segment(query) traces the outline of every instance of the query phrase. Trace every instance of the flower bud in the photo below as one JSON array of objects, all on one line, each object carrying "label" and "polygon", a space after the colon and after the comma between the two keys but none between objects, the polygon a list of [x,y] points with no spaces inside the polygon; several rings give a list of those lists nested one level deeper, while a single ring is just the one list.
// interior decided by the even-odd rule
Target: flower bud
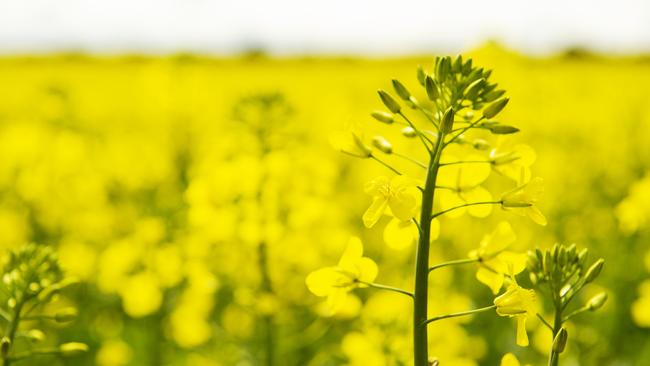
[{"label": "flower bud", "polygon": [[392,79],[392,84],[395,91],[400,98],[406,101],[409,101],[411,96],[410,92],[408,90],[400,81],[396,79]]},{"label": "flower bud", "polygon": [[486,107],[483,111],[483,116],[488,119],[492,118],[502,111],[509,101],[509,98],[503,98],[497,100]]},{"label": "flower bud", "polygon": [[469,100],[475,100],[477,97],[485,81],[483,78],[479,78],[467,86],[465,93],[465,98]]},{"label": "flower bud", "polygon": [[566,346],[566,345],[568,338],[568,333],[565,328],[561,328],[555,337],[553,343],[552,348],[553,352],[558,353],[558,354],[563,352]]},{"label": "flower bud", "polygon": [[380,89],[378,92],[380,98],[385,106],[393,113],[399,113],[401,109],[400,105],[396,102],[394,98],[389,95],[386,91]]},{"label": "flower bud", "polygon": [[38,329],[31,329],[26,333],[26,337],[32,341],[37,342],[43,341],[45,339],[45,335],[44,332]]},{"label": "flower bud", "polygon": [[371,113],[371,116],[378,121],[384,123],[388,124],[392,124],[394,122],[394,118],[393,114],[381,111],[375,111]]},{"label": "flower bud", "polygon": [[604,263],[604,259],[601,258],[598,260],[588,269],[584,280],[586,285],[587,284],[591,282],[596,279],[602,270]]},{"label": "flower bud", "polygon": [[454,122],[455,113],[452,107],[449,107],[445,112],[442,119],[440,129],[442,134],[446,134],[450,132],[452,130]]},{"label": "flower bud", "polygon": [[425,85],[426,74],[422,66],[420,65],[418,65],[417,70],[417,74],[416,74],[418,82],[423,86]]},{"label": "flower bud", "polygon": [[402,135],[408,138],[413,138],[417,136],[417,133],[412,127],[408,126],[406,127],[404,127],[401,131]]},{"label": "flower bud", "polygon": [[427,75],[425,79],[425,87],[427,95],[429,99],[429,100],[434,101],[439,97],[439,93],[438,88],[435,81],[432,77]]},{"label": "flower bud", "polygon": [[392,144],[382,136],[376,136],[372,138],[372,143],[374,147],[386,154],[391,154],[392,152]]},{"label": "flower bud", "polygon": [[65,343],[59,346],[59,350],[63,356],[74,356],[83,353],[87,352],[89,348],[86,344],[77,342],[68,342],[70,343]]},{"label": "flower bud", "polygon": [[490,148],[490,144],[485,140],[483,139],[475,139],[472,144],[473,148],[477,150],[485,151],[489,149]]},{"label": "flower bud", "polygon": [[605,303],[607,301],[608,297],[607,293],[603,292],[601,292],[590,299],[587,304],[589,311],[595,311],[602,307]]}]

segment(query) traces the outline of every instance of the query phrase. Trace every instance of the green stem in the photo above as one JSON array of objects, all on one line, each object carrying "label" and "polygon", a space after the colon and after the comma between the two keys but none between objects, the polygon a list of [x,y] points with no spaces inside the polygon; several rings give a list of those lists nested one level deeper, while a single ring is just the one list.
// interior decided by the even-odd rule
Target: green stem
[{"label": "green stem", "polygon": [[552,325],[551,325],[545,320],[543,316],[538,313],[536,314],[540,321],[552,332],[554,330]]},{"label": "green stem", "polygon": [[356,282],[363,284],[369,287],[384,290],[398,293],[409,296],[409,297],[413,298],[414,294],[408,291],[398,288],[390,286],[375,283],[367,282],[359,280],[356,280]]},{"label": "green stem", "polygon": [[565,322],[569,320],[571,318],[575,316],[584,312],[589,311],[589,307],[588,306],[584,306],[570,313],[565,317],[564,317],[562,321]]},{"label": "green stem", "polygon": [[[23,303],[21,298],[17,302],[13,312],[11,316],[10,322],[8,323],[5,335],[9,340],[9,348],[13,347],[16,332],[21,319],[20,319]],[[7,355],[3,355],[3,366],[11,366],[12,359],[7,356],[11,352],[7,352]]]},{"label": "green stem", "polygon": [[[554,317],[553,333],[552,338],[554,342],[556,336],[562,327],[563,320],[562,315],[562,310],[561,306],[556,306],[555,319]],[[559,366],[559,353],[555,351],[552,346],[550,354],[548,366]]]},{"label": "green stem", "polygon": [[385,162],[373,155],[371,153],[370,158],[378,162],[382,165],[389,169],[398,175],[402,175],[402,173]]},{"label": "green stem", "polygon": [[428,289],[429,259],[431,224],[433,208],[433,204],[440,159],[444,145],[444,134],[440,134],[437,138],[434,151],[430,155],[430,160],[428,166],[426,179],[424,189],[422,195],[422,203],[420,215],[420,232],[416,254],[414,297],[413,326],[414,360],[414,366],[428,366],[428,339],[426,323],[428,308]]},{"label": "green stem", "polygon": [[502,204],[503,201],[487,201],[483,202],[478,202],[468,203],[450,208],[436,213],[431,216],[431,220],[432,219],[445,214],[451,211],[462,208],[472,206],[478,205],[495,204]]},{"label": "green stem", "polygon": [[467,259],[462,259],[445,262],[434,265],[429,268],[429,272],[433,271],[434,270],[448,266],[459,265],[477,262],[480,260],[477,258],[469,258]]},{"label": "green stem", "polygon": [[460,312],[442,315],[431,318],[425,321],[425,324],[428,324],[432,322],[444,319],[458,317],[471,315],[479,313],[488,311],[496,308],[496,305],[492,305],[486,307]]}]

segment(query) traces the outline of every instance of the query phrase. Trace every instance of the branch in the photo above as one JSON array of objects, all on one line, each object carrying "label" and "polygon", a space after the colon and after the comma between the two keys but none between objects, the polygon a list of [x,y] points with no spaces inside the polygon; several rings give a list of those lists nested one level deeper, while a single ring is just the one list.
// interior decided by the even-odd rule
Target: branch
[{"label": "branch", "polygon": [[479,202],[469,203],[462,205],[450,208],[439,212],[432,215],[431,218],[432,219],[437,217],[454,210],[465,207],[477,205],[496,204],[502,204],[502,201],[487,201],[483,202]]},{"label": "branch", "polygon": [[356,279],[355,282],[363,284],[373,288],[390,291],[406,295],[414,299],[414,294],[405,290],[399,288],[368,282],[363,281]]},{"label": "branch", "polygon": [[445,262],[434,265],[433,266],[429,268],[429,272],[433,271],[434,270],[448,266],[457,265],[459,265],[477,262],[480,260],[477,258],[468,258],[466,259],[462,259]]},{"label": "branch", "polygon": [[540,320],[547,328],[553,332],[553,328],[539,313],[536,313],[537,316]]},{"label": "branch", "polygon": [[378,162],[382,165],[389,169],[395,173],[399,175],[402,175],[402,173],[385,162],[376,157],[376,156],[372,154],[371,153],[370,158]]},{"label": "branch", "polygon": [[485,312],[496,308],[496,305],[493,305],[482,308],[476,309],[460,312],[443,315],[431,318],[426,320],[422,325],[426,325],[432,322],[448,318],[458,317],[463,316],[472,315],[478,313]]}]

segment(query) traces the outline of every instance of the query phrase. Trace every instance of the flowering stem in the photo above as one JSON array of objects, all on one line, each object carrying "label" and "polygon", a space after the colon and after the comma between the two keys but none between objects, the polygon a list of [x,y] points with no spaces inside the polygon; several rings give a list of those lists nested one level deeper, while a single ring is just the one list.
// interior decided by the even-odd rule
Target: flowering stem
[{"label": "flowering stem", "polygon": [[362,281],[357,279],[356,282],[366,285],[369,287],[384,290],[390,291],[398,293],[409,296],[409,297],[414,298],[414,294],[408,291],[398,288],[384,285],[380,284]]},{"label": "flowering stem", "polygon": [[477,262],[480,260],[477,258],[468,258],[466,259],[462,259],[445,262],[434,265],[429,268],[429,272],[433,271],[434,270],[448,266],[457,265],[459,265]]},{"label": "flowering stem", "polygon": [[374,160],[378,162],[389,169],[395,173],[399,175],[402,175],[402,173],[385,162],[381,160],[374,155],[371,154],[369,157]]},{"label": "flowering stem", "polygon": [[478,202],[468,203],[458,206],[453,207],[436,213],[431,216],[431,220],[432,219],[447,213],[451,211],[465,207],[478,205],[497,204],[502,204],[503,201],[486,201],[482,202]]},{"label": "flowering stem", "polygon": [[460,312],[442,315],[431,318],[426,320],[424,324],[428,324],[432,322],[448,318],[451,318],[471,315],[474,314],[488,311],[496,308],[496,305],[492,305],[486,307]]},{"label": "flowering stem", "polygon": [[586,311],[589,311],[589,307],[588,306],[584,306],[572,312],[565,317],[564,317],[562,321],[565,322],[576,315],[577,315]]},{"label": "flowering stem", "polygon": [[[10,322],[8,323],[5,335],[8,339],[9,343],[9,347],[13,346],[15,335],[19,325],[21,318],[21,313],[23,305],[24,304],[22,299],[18,299],[18,300],[11,316]],[[8,352],[5,354],[3,354],[3,366],[10,366],[12,362],[12,359],[8,357]]]},{"label": "flowering stem", "polygon": [[[561,306],[556,305],[556,309],[553,328],[553,341],[560,331],[563,323],[562,310]],[[550,353],[548,366],[559,366],[559,353],[555,351],[554,346],[553,346]]]},{"label": "flowering stem", "polygon": [[430,152],[430,156],[424,188],[422,195],[422,203],[420,217],[419,237],[416,254],[414,295],[413,327],[414,359],[414,366],[428,366],[428,339],[426,323],[428,308],[428,287],[429,259],[431,224],[433,208],[433,204],[440,159],[444,145],[444,134],[440,133],[437,137],[434,152]]}]

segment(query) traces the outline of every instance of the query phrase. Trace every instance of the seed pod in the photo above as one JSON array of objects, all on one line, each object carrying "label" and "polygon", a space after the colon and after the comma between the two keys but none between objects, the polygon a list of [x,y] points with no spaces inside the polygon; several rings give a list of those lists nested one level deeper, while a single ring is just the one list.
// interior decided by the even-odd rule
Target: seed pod
[{"label": "seed pod", "polygon": [[475,139],[472,144],[473,148],[477,150],[485,151],[489,149],[490,147],[489,143],[486,140],[482,139]]},{"label": "seed pod", "polygon": [[459,73],[462,71],[463,63],[462,56],[460,55],[458,55],[455,60],[452,67],[452,71],[455,73]]},{"label": "seed pod", "polygon": [[568,338],[568,333],[565,328],[561,328],[555,337],[553,343],[552,348],[553,352],[560,353],[562,353],[565,349]]},{"label": "seed pod", "polygon": [[588,250],[587,248],[583,248],[578,254],[578,264],[582,269],[586,263],[586,261],[588,257]]},{"label": "seed pod", "polygon": [[486,102],[491,102],[501,97],[505,94],[505,90],[493,90],[483,95],[483,100]]},{"label": "seed pod", "polygon": [[449,107],[445,112],[442,119],[440,129],[442,134],[446,134],[450,132],[452,130],[454,122],[455,113],[452,107]]},{"label": "seed pod", "polygon": [[0,354],[2,357],[2,359],[6,359],[9,353],[9,351],[11,344],[11,340],[6,336],[4,336],[0,342]]},{"label": "seed pod", "polygon": [[69,307],[70,308],[65,308],[61,310],[54,315],[54,320],[57,322],[66,322],[74,320],[77,316],[78,312],[75,308]]},{"label": "seed pod", "polygon": [[528,251],[527,256],[527,267],[530,273],[537,271],[539,267],[539,263],[536,256],[533,251]]},{"label": "seed pod", "polygon": [[438,88],[435,81],[432,77],[427,75],[425,79],[425,87],[427,95],[429,99],[429,100],[434,101],[438,99],[439,93]]},{"label": "seed pod", "polygon": [[436,73],[437,79],[440,81],[444,81],[449,74],[451,70],[451,58],[448,56],[441,58],[440,61],[437,66]]},{"label": "seed pod", "polygon": [[520,131],[518,128],[512,126],[499,124],[495,124],[497,125],[491,125],[487,128],[494,134],[501,135],[511,134],[516,133]]},{"label": "seed pod", "polygon": [[385,91],[379,88],[378,93],[380,97],[380,98],[385,106],[393,113],[399,113],[401,109],[400,105]]},{"label": "seed pod", "polygon": [[412,127],[408,126],[406,127],[404,127],[401,131],[402,135],[408,138],[413,138],[417,136],[417,133]]},{"label": "seed pod", "polygon": [[587,304],[589,311],[595,311],[602,307],[605,303],[607,301],[608,297],[607,293],[603,292],[601,292],[590,299]]},{"label": "seed pod", "polygon": [[372,143],[374,147],[386,154],[391,154],[392,152],[392,144],[382,136],[376,136],[372,138]]},{"label": "seed pod", "polygon": [[483,116],[488,119],[492,118],[502,111],[509,101],[509,98],[505,98],[499,99],[487,106],[483,111]]},{"label": "seed pod", "polygon": [[600,258],[587,270],[584,280],[586,285],[596,279],[602,270],[604,263],[604,259]]},{"label": "seed pod", "polygon": [[396,79],[392,79],[392,84],[395,91],[400,98],[406,101],[410,101],[411,94],[408,90],[400,81]]},{"label": "seed pod", "polygon": [[464,75],[469,75],[472,69],[472,59],[470,58],[465,62],[463,66],[462,73]]},{"label": "seed pod", "polygon": [[381,111],[375,111],[371,113],[371,116],[378,121],[384,123],[388,124],[392,124],[394,122],[394,118],[393,114]]}]

